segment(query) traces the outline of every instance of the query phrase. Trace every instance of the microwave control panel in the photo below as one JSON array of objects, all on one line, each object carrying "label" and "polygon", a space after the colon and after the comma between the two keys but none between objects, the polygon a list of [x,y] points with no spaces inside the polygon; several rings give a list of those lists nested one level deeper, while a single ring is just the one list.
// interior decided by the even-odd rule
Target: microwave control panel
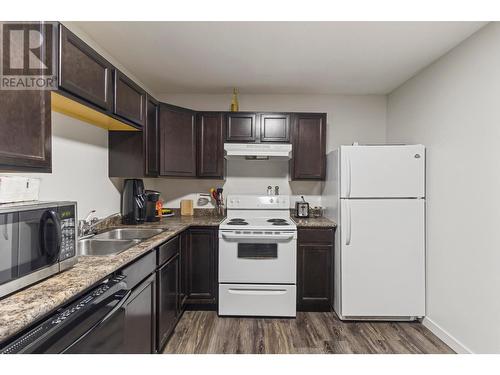
[{"label": "microwave control panel", "polygon": [[76,255],[76,229],[75,206],[63,206],[59,208],[59,214],[61,221],[61,230],[62,236],[60,257],[60,261],[70,258]]}]

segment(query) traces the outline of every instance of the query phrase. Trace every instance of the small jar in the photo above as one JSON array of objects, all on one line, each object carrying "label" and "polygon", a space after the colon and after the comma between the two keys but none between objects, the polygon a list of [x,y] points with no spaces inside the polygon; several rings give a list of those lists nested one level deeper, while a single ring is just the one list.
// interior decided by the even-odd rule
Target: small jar
[{"label": "small jar", "polygon": [[312,211],[312,214],[313,218],[319,218],[323,216],[323,208],[319,206],[315,206]]}]

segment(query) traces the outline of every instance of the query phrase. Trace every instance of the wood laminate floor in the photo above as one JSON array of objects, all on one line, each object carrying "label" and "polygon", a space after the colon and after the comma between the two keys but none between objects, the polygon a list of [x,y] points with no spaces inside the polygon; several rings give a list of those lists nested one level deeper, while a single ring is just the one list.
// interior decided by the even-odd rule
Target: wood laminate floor
[{"label": "wood laminate floor", "polygon": [[299,312],[296,319],[275,319],[218,317],[216,311],[186,311],[183,315],[165,348],[163,353],[206,353],[285,354],[314,353],[332,354],[337,353],[356,353],[360,354],[379,353],[454,353],[451,349],[421,324],[417,322],[341,322],[333,312]]}]

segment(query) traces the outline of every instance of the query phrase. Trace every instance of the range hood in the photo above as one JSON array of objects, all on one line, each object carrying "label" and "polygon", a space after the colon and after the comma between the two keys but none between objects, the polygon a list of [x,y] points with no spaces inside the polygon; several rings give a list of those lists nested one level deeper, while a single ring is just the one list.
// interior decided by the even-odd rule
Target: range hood
[{"label": "range hood", "polygon": [[283,160],[287,160],[291,158],[292,148],[292,144],[277,144],[255,143],[224,143],[225,159],[265,160],[274,159]]}]

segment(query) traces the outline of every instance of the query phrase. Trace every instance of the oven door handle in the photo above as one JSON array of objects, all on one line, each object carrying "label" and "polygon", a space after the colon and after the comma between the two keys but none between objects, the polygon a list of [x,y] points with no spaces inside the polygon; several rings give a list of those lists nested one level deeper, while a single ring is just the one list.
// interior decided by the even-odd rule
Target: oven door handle
[{"label": "oven door handle", "polygon": [[244,239],[251,239],[274,240],[290,240],[294,238],[294,234],[293,233],[285,234],[275,234],[271,235],[261,234],[244,234],[226,233],[222,233],[222,238],[227,239],[233,240]]},{"label": "oven door handle", "polygon": [[287,293],[287,289],[261,289],[241,288],[232,288],[228,289],[229,294],[244,295],[282,295]]}]

